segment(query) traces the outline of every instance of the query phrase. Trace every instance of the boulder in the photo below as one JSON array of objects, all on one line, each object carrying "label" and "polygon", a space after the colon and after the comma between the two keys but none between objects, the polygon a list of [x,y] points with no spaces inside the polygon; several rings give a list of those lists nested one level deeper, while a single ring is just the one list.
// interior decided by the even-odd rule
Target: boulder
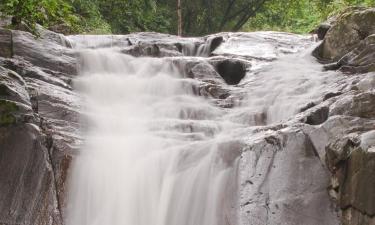
[{"label": "boulder", "polygon": [[319,40],[323,40],[326,35],[328,31],[332,26],[331,24],[327,23],[323,23],[318,26],[318,27],[315,31],[315,32],[317,35]]},{"label": "boulder", "polygon": [[343,224],[373,224],[374,220],[372,219],[375,215],[375,173],[373,172],[375,169],[375,145],[366,146],[366,148],[362,148],[360,137],[353,135],[349,135],[342,139],[338,139],[326,147],[327,155],[327,165],[333,175],[331,179],[330,194],[338,203],[343,210]]},{"label": "boulder", "polygon": [[8,58],[12,57],[13,53],[12,46],[12,31],[10,30],[0,28],[0,57],[4,57]]},{"label": "boulder", "polygon": [[340,99],[331,106],[330,111],[330,116],[337,115],[344,115],[365,118],[370,119],[374,119],[375,117],[375,93],[369,92],[365,93],[361,93],[356,95],[349,95],[344,97]]},{"label": "boulder", "polygon": [[316,49],[314,55],[323,60],[332,61],[336,61],[340,59],[349,52],[356,48],[359,43],[363,40],[370,35],[375,33],[375,8],[369,9],[357,8],[352,9],[354,10],[346,10],[343,14],[339,16],[334,24],[329,30],[325,36],[324,40],[320,46]]},{"label": "boulder", "polygon": [[34,116],[29,95],[26,89],[26,83],[22,77],[16,73],[0,66],[0,171],[0,224],[29,224],[52,225],[60,225],[62,221],[59,206],[56,190],[53,168],[47,145],[47,137],[37,125],[38,118]]},{"label": "boulder", "polygon": [[239,60],[233,59],[223,58],[225,59],[214,59],[212,62],[217,72],[224,80],[227,84],[231,85],[235,85],[239,84],[241,80],[245,77],[246,73],[246,64]]}]

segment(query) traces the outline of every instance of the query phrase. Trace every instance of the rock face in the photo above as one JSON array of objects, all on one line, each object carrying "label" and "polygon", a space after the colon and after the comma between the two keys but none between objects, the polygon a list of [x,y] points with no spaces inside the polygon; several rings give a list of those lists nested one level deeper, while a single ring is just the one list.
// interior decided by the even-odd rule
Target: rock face
[{"label": "rock face", "polygon": [[375,71],[374,41],[375,27],[374,28],[375,20],[375,9],[354,8],[350,8],[336,18],[336,20],[326,34],[322,43],[314,52],[314,54],[319,60],[334,63],[326,66],[327,69],[337,69],[341,68],[344,72],[353,73],[363,73],[371,71]]},{"label": "rock face", "polygon": [[8,47],[9,51],[1,51],[0,66],[0,165],[2,172],[0,176],[0,224],[62,224],[66,178],[70,160],[76,149],[80,140],[78,133],[78,96],[72,91],[71,79],[75,74],[75,58],[70,56],[61,36],[45,30],[40,39],[36,39],[30,34],[25,32],[5,30],[1,29],[2,41],[0,45],[3,50]]},{"label": "rock face", "polygon": [[[240,162],[238,173],[238,198],[228,210],[228,223],[243,225],[285,224],[290,225],[375,225],[375,156],[375,82],[374,73],[358,74],[346,77],[341,73],[326,72],[332,79],[322,78],[326,86],[311,98],[301,102],[295,97],[306,98],[305,93],[310,84],[305,78],[298,81],[295,90],[277,90],[277,84],[285,81],[279,77],[271,77],[278,69],[272,70],[272,65],[279,66],[277,59],[298,51],[312,44],[308,38],[290,34],[265,32],[253,33],[224,33],[201,38],[181,38],[170,35],[151,33],[142,33],[119,36],[105,36],[97,40],[95,36],[79,37],[67,37],[42,29],[41,38],[37,39],[27,32],[0,29],[0,224],[64,225],[67,185],[70,166],[82,142],[80,131],[85,122],[80,119],[81,99],[74,89],[73,81],[78,72],[76,64],[79,60],[79,49],[84,46],[117,47],[119,52],[137,57],[164,57],[167,62],[176,67],[186,80],[192,83],[192,92],[207,99],[222,111],[234,110],[235,118],[227,118],[229,123],[240,123],[244,128],[237,135],[246,135],[227,147],[236,148]],[[341,16],[327,33],[323,43],[314,53],[323,60],[339,61],[333,65],[345,71],[363,72],[372,71],[373,55],[373,9],[360,10],[356,9]],[[253,102],[252,94],[273,99],[286,92],[294,101],[292,107],[301,106],[289,119],[274,121],[269,112],[276,109],[281,114],[289,108],[274,109],[272,104],[258,110],[251,110],[243,104],[262,105],[262,102]],[[274,90],[263,90],[259,87],[273,81]],[[210,133],[210,129],[199,127],[203,132]],[[343,39],[338,36],[343,30],[346,35]],[[196,128],[192,123],[186,129]],[[271,78],[262,80],[267,75]],[[280,74],[284,77],[290,74]]]},{"label": "rock face", "polygon": [[49,139],[45,133],[39,128],[37,119],[34,115],[31,102],[30,97],[26,89],[26,83],[23,78],[16,73],[0,66],[0,79],[1,83],[0,100],[0,166],[1,171],[0,180],[0,223],[5,224],[61,224],[61,216],[56,191],[54,173],[47,143]]},{"label": "rock face", "polygon": [[330,106],[328,121],[322,125],[322,132],[332,139],[325,148],[326,156],[325,161],[332,175],[329,192],[331,196],[342,210],[342,224],[346,225],[359,224],[375,224],[374,204],[375,200],[374,153],[375,103],[374,98],[374,74],[369,72],[375,71],[374,37],[375,31],[375,9],[354,8],[348,10],[338,17],[326,35],[321,45],[313,52],[320,60],[334,62],[325,66],[326,69],[339,69],[343,72],[353,74],[368,73],[368,75],[355,75],[349,91],[338,97],[333,97],[334,101]]}]

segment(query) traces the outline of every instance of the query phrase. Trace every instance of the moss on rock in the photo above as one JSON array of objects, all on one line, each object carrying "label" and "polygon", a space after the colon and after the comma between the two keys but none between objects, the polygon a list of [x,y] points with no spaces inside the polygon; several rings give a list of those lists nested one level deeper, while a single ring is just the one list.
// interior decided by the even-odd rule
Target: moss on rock
[{"label": "moss on rock", "polygon": [[10,101],[4,100],[0,100],[0,126],[8,126],[16,123],[17,121],[16,115],[14,114],[18,112],[19,108],[16,103]]}]

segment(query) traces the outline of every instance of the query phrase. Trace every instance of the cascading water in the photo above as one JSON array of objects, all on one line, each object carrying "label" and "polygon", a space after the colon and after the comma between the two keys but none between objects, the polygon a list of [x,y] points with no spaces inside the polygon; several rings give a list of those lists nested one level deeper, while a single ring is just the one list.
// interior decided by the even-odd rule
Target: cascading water
[{"label": "cascading water", "polygon": [[[322,73],[306,53],[285,57],[273,64],[254,69],[237,87],[233,88],[223,84],[236,95],[240,95],[235,108],[227,109],[218,107],[209,100],[195,94],[194,87],[199,86],[199,81],[184,77],[170,59],[136,58],[122,54],[116,48],[80,49],[80,76],[76,81],[76,86],[84,98],[87,124],[85,140],[85,144],[74,164],[68,206],[67,225],[232,225],[239,224],[237,212],[238,175],[237,171],[241,153],[250,126],[274,123],[298,113],[298,109],[316,98],[315,93],[325,91],[329,73]],[[271,49],[267,54],[274,53],[275,49]]]},{"label": "cascading water", "polygon": [[[203,99],[193,95],[192,90],[193,80],[183,79],[171,64],[162,59],[143,58],[139,59],[117,53],[111,49],[86,50],[81,53],[81,76],[77,81],[77,87],[85,98],[89,128],[86,138],[86,144],[75,163],[67,225],[123,225],[172,225],[225,224],[226,216],[223,212],[230,209],[226,202],[234,194],[235,180],[236,158],[225,157],[225,152],[231,149],[219,149],[217,138],[211,133],[220,130],[214,120],[221,115],[222,111]],[[193,132],[191,123],[195,123]]]}]

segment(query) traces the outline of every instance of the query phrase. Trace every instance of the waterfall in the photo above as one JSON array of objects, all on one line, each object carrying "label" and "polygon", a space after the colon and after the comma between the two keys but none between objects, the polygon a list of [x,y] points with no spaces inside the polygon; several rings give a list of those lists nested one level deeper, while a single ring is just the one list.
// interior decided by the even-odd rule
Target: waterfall
[{"label": "waterfall", "polygon": [[239,149],[232,149],[230,137],[219,137],[225,129],[217,120],[223,113],[221,109],[214,107],[206,100],[193,94],[192,88],[194,84],[193,80],[185,79],[171,63],[163,59],[137,58],[118,53],[114,49],[82,50],[80,64],[80,76],[76,83],[76,87],[84,97],[87,125],[86,143],[75,163],[69,200],[67,224],[72,225],[189,225],[226,224],[231,208],[230,204],[235,195],[237,166]]},{"label": "waterfall", "polygon": [[[272,34],[253,34],[258,42],[251,42],[250,46],[241,46],[241,41],[233,47],[231,41],[227,42],[232,51],[261,55],[260,59],[251,59],[253,67],[242,82],[235,87],[223,84],[235,98],[235,107],[230,109],[218,107],[209,99],[197,95],[194,91],[200,81],[186,77],[170,58],[153,58],[143,57],[137,58],[123,54],[107,39],[86,42],[87,48],[77,50],[80,56],[79,67],[80,75],[75,82],[76,89],[80,92],[84,102],[85,143],[73,165],[67,211],[67,225],[235,225],[241,223],[238,218],[238,203],[239,187],[238,168],[241,152],[246,146],[247,135],[254,126],[274,124],[286,119],[298,113],[301,108],[320,97],[322,92],[327,91],[336,78],[329,73],[321,71],[319,65],[313,62],[308,50],[300,51],[313,44],[304,38],[277,34],[286,40],[293,39],[295,43],[277,43],[278,48],[266,42],[259,42]],[[227,50],[224,44],[218,51],[224,54]],[[85,40],[80,40],[80,46],[85,45]],[[275,56],[282,59],[273,62]],[[102,47],[93,47],[96,43]]]}]

